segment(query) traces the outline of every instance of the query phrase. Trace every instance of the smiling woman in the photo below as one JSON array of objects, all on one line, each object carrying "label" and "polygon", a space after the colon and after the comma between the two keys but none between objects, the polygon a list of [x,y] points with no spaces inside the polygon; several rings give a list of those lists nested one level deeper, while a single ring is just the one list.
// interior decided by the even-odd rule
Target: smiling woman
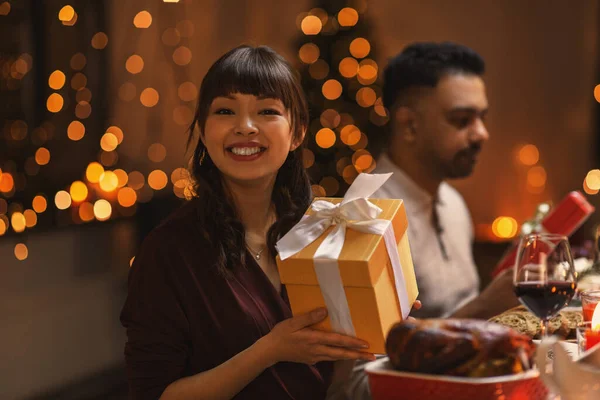
[{"label": "smiling woman", "polygon": [[325,398],[332,379],[333,360],[373,359],[373,355],[359,350],[369,345],[356,338],[307,328],[327,316],[324,309],[293,317],[285,288],[281,283],[275,261],[275,241],[300,220],[311,199],[309,180],[303,167],[301,146],[308,124],[308,110],[302,91],[291,68],[283,58],[269,48],[241,46],[225,54],[209,69],[200,87],[198,104],[187,144],[198,140],[191,160],[195,197],[147,236],[131,267],[128,298],[121,315],[128,337],[125,351],[132,399],[156,399],[229,398],[244,399],[267,398],[309,400]]}]

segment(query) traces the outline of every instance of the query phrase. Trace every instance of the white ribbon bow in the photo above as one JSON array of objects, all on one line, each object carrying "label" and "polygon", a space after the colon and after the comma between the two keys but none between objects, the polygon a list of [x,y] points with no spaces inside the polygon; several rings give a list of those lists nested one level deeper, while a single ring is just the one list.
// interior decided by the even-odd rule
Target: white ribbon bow
[{"label": "white ribbon bow", "polygon": [[362,173],[355,180],[348,190],[341,203],[335,204],[322,200],[315,201],[311,206],[314,213],[305,217],[278,241],[276,247],[282,261],[299,252],[322,235],[324,231],[332,225],[336,226],[321,244],[314,255],[315,272],[327,307],[333,331],[351,336],[355,334],[337,260],[344,245],[346,228],[350,228],[365,233],[377,234],[383,236],[394,274],[395,284],[398,295],[403,319],[407,318],[410,311],[403,273],[397,248],[397,244],[391,221],[377,218],[383,210],[367,200],[393,174],[366,174]]}]

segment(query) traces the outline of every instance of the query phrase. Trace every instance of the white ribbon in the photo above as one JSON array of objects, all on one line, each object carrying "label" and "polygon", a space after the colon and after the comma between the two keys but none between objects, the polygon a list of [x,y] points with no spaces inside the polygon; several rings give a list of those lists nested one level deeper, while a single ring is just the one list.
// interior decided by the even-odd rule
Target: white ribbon
[{"label": "white ribbon", "polygon": [[403,272],[397,248],[397,244],[391,221],[377,218],[383,210],[367,200],[393,174],[366,174],[362,173],[355,180],[348,190],[341,203],[337,204],[322,200],[315,201],[311,206],[314,213],[305,217],[278,241],[276,247],[282,261],[299,252],[322,235],[324,231],[332,225],[336,226],[320,245],[314,256],[315,271],[334,331],[355,337],[354,329],[337,261],[344,244],[346,228],[383,236],[389,258],[390,258],[403,319],[407,318],[410,311]]}]

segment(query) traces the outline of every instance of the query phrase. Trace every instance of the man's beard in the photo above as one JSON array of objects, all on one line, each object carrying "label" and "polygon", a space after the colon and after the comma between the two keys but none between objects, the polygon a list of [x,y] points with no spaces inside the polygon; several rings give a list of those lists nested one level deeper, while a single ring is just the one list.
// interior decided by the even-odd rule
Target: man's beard
[{"label": "man's beard", "polygon": [[446,168],[446,178],[453,179],[465,178],[471,175],[474,169],[476,162],[476,157],[481,150],[481,144],[475,144],[456,153],[451,162],[448,168]]}]

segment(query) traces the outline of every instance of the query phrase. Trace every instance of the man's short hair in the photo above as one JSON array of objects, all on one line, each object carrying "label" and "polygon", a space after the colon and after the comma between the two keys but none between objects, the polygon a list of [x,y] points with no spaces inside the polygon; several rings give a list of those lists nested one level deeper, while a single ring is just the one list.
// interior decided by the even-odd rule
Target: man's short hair
[{"label": "man's short hair", "polygon": [[384,106],[391,111],[396,102],[411,89],[422,87],[434,88],[444,75],[457,73],[472,74],[479,76],[483,75],[485,68],[484,60],[477,52],[465,46],[449,42],[438,43],[430,42],[419,42],[410,45],[390,61],[384,72],[383,98]]}]

